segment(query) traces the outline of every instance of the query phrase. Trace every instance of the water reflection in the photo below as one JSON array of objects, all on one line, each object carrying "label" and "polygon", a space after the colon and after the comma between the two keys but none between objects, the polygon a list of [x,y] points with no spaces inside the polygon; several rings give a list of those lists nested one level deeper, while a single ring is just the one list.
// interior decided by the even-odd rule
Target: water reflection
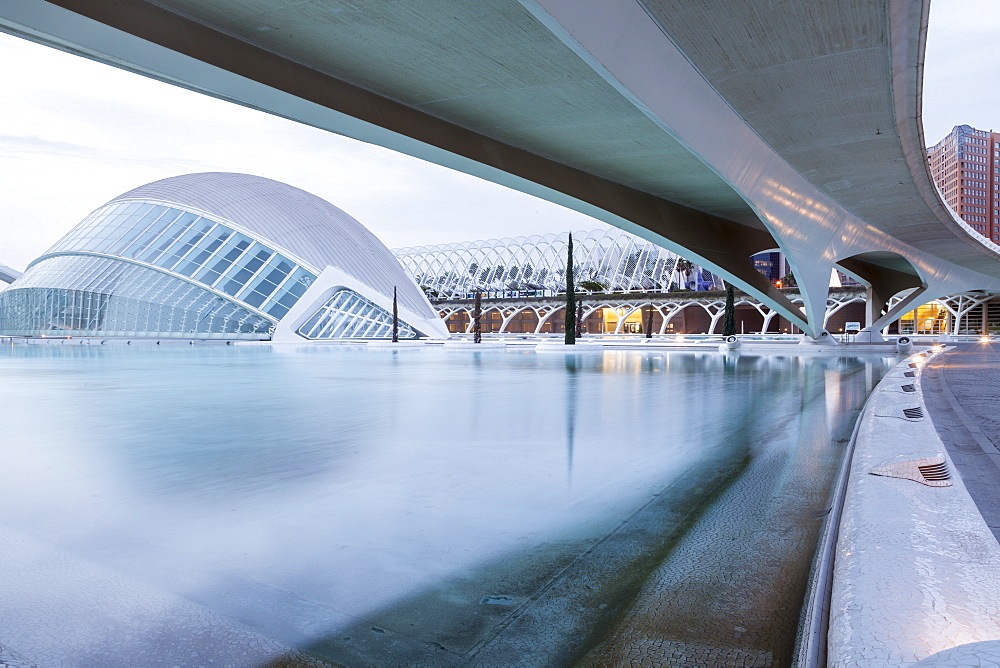
[{"label": "water reflection", "polygon": [[270,349],[266,347],[108,348],[28,346],[0,351],[0,405],[3,411],[3,464],[11,482],[0,504],[3,525],[235,617],[284,642],[305,644],[337,637],[345,656],[353,656],[347,631],[358,617],[433,644],[475,647],[515,608],[482,606],[481,597],[498,593],[526,601],[652,499],[666,508],[715,502],[709,480],[735,476],[765,460],[787,479],[806,470],[814,486],[790,493],[791,504],[820,500],[837,454],[834,438],[883,372],[884,361],[854,357],[805,357],[621,351],[556,354],[334,348]]},{"label": "water reflection", "polygon": [[578,392],[578,367],[579,359],[577,354],[565,354],[566,382],[566,443],[567,455],[566,460],[567,488],[572,489],[573,457],[577,414]]}]

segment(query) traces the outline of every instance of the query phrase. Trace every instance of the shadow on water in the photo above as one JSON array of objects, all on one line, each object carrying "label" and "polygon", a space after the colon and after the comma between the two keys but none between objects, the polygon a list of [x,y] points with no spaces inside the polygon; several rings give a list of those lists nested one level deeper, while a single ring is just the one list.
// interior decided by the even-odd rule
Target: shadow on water
[{"label": "shadow on water", "polygon": [[727,487],[681,539],[673,553],[654,570],[617,625],[578,659],[582,665],[612,665],[650,659],[667,664],[790,665],[802,602],[834,471],[867,393],[865,366],[837,370],[813,362],[802,369],[806,381],[796,410],[780,416],[764,403],[757,407],[771,411],[772,419],[746,427],[754,432],[755,454],[737,480]]},{"label": "shadow on water", "polygon": [[[723,383],[740,383],[743,391],[722,393],[709,413],[727,425],[714,446],[606,535],[583,542],[555,535],[547,542],[467,570],[429,590],[381,610],[306,648],[310,653],[350,665],[414,664],[456,665],[525,663],[535,665],[622,665],[637,657],[679,664],[728,656],[759,665],[788,665],[820,522],[817,518],[828,497],[830,483],[853,423],[871,388],[871,378],[884,372],[878,361],[850,358],[829,360],[773,359],[729,354],[716,358]],[[565,432],[568,485],[571,481],[581,375],[585,364],[575,355],[566,355]],[[795,384],[798,393],[774,392],[774,384]],[[643,359],[644,372],[652,371],[652,359]]]},{"label": "shadow on water", "polygon": [[738,460],[732,451],[716,458],[702,460],[623,522],[613,532],[595,541],[551,540],[523,553],[511,554],[441,583],[434,589],[371,615],[329,637],[302,648],[310,653],[348,665],[464,665],[475,663],[494,665],[523,662],[539,665],[572,665],[615,626],[652,571],[663,561],[699,517],[744,470],[750,455]]}]

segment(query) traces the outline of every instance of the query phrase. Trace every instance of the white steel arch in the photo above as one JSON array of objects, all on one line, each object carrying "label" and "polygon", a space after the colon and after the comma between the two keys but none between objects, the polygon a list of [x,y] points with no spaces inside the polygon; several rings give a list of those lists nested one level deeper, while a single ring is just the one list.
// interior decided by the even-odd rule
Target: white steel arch
[{"label": "white steel arch", "polygon": [[[705,312],[709,318],[704,334],[718,333],[725,306],[724,298],[673,293],[660,296],[648,295],[596,295],[583,301],[583,321],[604,308],[615,312],[617,321],[611,334],[622,334],[625,321],[636,312],[645,313],[648,308],[659,314],[661,319],[654,333],[662,335],[667,334],[672,320],[688,308],[699,309]],[[561,318],[564,306],[550,298],[527,298],[506,299],[483,303],[482,317],[490,322],[484,325],[484,331],[503,335],[518,315],[531,311],[537,319],[532,333],[540,335],[545,325]],[[958,322],[978,306],[988,301],[989,295],[964,293],[939,300],[952,316],[952,328],[957,332]],[[761,325],[748,333],[767,333],[771,324],[781,313],[751,296],[741,294],[735,301],[735,306],[753,308],[761,316]],[[855,292],[832,293],[827,300],[823,321],[825,325],[831,317],[849,304],[866,302],[864,293]],[[454,303],[439,301],[437,307],[440,317],[445,321],[456,314],[463,314],[469,319],[463,329],[465,333],[471,333],[473,326],[473,306],[466,301]],[[487,317],[494,311],[500,314],[499,327],[494,331],[495,322]],[[802,304],[802,296],[793,293],[787,296],[793,304]],[[901,293],[894,298],[893,305],[906,295]]]},{"label": "white steel arch", "polygon": [[[556,294],[565,291],[567,234],[550,234],[395,249],[393,252],[406,271],[435,299],[465,298],[475,291],[490,293],[530,292],[538,294]],[[683,287],[687,279],[686,273],[677,269],[681,258],[675,253],[623,230],[611,228],[573,232],[575,276],[579,289],[588,292],[667,291],[673,286]],[[722,280],[706,270],[697,267],[689,273],[702,289],[720,289]]]}]

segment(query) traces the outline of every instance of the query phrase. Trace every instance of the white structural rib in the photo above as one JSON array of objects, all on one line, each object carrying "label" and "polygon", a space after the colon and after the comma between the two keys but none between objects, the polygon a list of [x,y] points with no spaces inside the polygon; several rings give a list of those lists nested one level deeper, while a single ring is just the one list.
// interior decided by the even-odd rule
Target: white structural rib
[{"label": "white structural rib", "polygon": [[3,264],[0,264],[0,282],[11,283],[15,280],[20,277],[22,273]]}]

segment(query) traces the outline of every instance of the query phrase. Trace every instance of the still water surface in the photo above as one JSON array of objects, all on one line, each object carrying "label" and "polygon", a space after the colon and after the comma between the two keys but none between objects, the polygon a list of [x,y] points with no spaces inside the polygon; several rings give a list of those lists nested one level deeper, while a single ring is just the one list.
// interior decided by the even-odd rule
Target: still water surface
[{"label": "still water surface", "polygon": [[[784,598],[800,596],[821,512],[854,418],[889,361],[881,358],[627,351],[560,353],[410,349],[134,346],[126,347],[17,346],[0,349],[0,406],[4,492],[0,501],[0,524],[14,544],[40,545],[67,559],[95,565],[121,588],[170,593],[278,642],[348,663],[407,663],[438,662],[616,662],[629,652],[629,629],[655,618],[658,632],[684,646],[734,646],[782,661],[794,637],[798,601],[758,601],[758,611],[776,605],[763,623],[737,622],[719,601],[751,596],[718,587],[792,588]],[[55,608],[91,615],[86,603],[65,603],[25,566],[21,597],[37,602],[31,629],[6,623],[0,644],[25,655],[71,656],[83,642],[132,655],[144,641],[140,635],[123,644],[108,643],[99,629],[71,642],[45,630]],[[660,587],[674,597],[669,615],[647,602],[664,598]],[[770,545],[777,557],[763,565],[753,556]],[[96,596],[94,606],[118,605]]]}]

